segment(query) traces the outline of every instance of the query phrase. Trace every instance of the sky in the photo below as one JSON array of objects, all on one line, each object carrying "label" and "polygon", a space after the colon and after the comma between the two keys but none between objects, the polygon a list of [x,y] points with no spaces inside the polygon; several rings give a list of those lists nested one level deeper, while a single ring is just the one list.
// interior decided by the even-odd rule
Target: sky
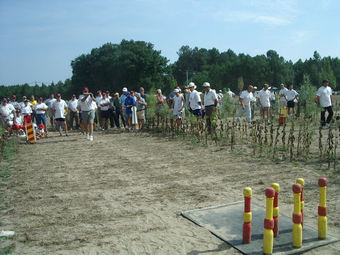
[{"label": "sky", "polygon": [[182,45],[210,49],[214,47],[221,51],[233,50],[236,54],[243,53],[253,56],[263,54],[271,49],[275,50],[286,59],[295,62],[299,59],[305,60],[313,56],[313,52],[317,50],[321,56],[340,57],[340,35],[339,31],[340,19],[340,0],[28,0],[0,0],[0,85],[28,84],[32,85],[62,81],[72,77],[71,61],[82,54],[88,54],[91,50],[109,42],[119,44],[123,39],[150,42],[172,63],[178,59],[177,52]]}]

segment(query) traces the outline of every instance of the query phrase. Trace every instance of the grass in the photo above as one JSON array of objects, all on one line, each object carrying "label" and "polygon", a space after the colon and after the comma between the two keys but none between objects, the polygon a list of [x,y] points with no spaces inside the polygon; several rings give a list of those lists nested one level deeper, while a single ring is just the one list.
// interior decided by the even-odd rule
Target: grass
[{"label": "grass", "polygon": [[[9,139],[6,144],[3,151],[2,158],[0,176],[1,180],[0,184],[0,188],[6,186],[8,187],[13,185],[8,185],[7,182],[10,178],[13,175],[8,171],[12,168],[11,163],[12,159],[13,160],[18,147],[18,142],[14,139]],[[12,244],[0,250],[0,255],[12,254],[11,253],[15,251],[15,246],[16,245]],[[2,210],[7,208],[6,205],[12,199],[7,197],[2,197],[0,200],[0,209]]]}]

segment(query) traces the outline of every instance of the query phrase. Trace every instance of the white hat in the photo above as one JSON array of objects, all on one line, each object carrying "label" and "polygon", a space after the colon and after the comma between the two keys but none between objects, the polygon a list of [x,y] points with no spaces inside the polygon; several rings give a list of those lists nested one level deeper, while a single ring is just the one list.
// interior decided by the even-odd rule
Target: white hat
[{"label": "white hat", "polygon": [[252,88],[257,89],[257,87],[255,86]]},{"label": "white hat", "polygon": [[174,89],[175,94],[176,93],[180,92],[180,90],[178,89]]},{"label": "white hat", "polygon": [[127,92],[128,91],[126,87],[125,86],[122,90],[123,92]]},{"label": "white hat", "polygon": [[210,87],[210,83],[208,82],[204,82],[202,86],[205,87]]},{"label": "white hat", "polygon": [[195,87],[195,83],[194,82],[190,82],[188,85],[188,88],[193,87]]}]

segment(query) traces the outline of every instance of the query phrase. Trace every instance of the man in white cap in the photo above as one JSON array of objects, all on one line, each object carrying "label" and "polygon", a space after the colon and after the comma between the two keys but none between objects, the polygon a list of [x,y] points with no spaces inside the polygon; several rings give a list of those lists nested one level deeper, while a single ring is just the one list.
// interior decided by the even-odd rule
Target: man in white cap
[{"label": "man in white cap", "polygon": [[237,122],[239,122],[239,118],[243,116],[244,113],[246,113],[246,119],[248,123],[251,123],[252,118],[251,107],[253,103],[254,99],[253,92],[252,94],[253,89],[253,85],[249,85],[247,90],[242,91],[239,98],[240,105],[239,106],[239,113],[237,117]]},{"label": "man in white cap", "polygon": [[206,122],[208,129],[209,132],[211,132],[211,120],[212,114],[216,111],[216,107],[218,103],[218,99],[215,90],[212,90],[209,82],[204,82],[203,84],[203,88],[205,92],[204,95],[204,107]]},{"label": "man in white cap", "polygon": [[122,90],[122,93],[119,100],[121,113],[121,114],[122,121],[125,129],[126,126],[126,114],[125,101],[127,97],[127,94],[128,90],[125,86]]},{"label": "man in white cap", "polygon": [[176,123],[178,127],[181,126],[182,122],[183,115],[185,102],[183,95],[181,94],[179,89],[175,89],[174,91],[175,95],[173,98],[173,114],[176,121]]},{"label": "man in white cap", "polygon": [[198,118],[200,118],[202,115],[202,106],[201,99],[199,94],[196,90],[196,85],[192,82],[190,82],[188,86],[190,90],[189,105],[191,112]]}]

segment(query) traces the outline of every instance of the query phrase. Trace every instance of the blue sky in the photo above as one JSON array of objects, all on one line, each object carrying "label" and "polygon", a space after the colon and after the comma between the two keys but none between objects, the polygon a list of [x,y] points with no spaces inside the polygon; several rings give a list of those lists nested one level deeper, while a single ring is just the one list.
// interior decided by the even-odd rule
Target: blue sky
[{"label": "blue sky", "polygon": [[340,39],[339,26],[340,0],[172,0],[23,0],[0,0],[0,85],[18,84],[40,82],[49,83],[72,77],[71,60],[84,53],[89,53],[92,48],[99,47],[106,42],[119,43],[123,39],[143,40],[154,44],[170,62],[176,61],[178,49],[184,45],[208,49],[214,47],[222,51],[231,49],[237,53],[244,53],[252,55],[265,54],[269,49],[273,49],[286,59],[294,61],[311,57],[315,49],[323,56],[340,57]]}]

